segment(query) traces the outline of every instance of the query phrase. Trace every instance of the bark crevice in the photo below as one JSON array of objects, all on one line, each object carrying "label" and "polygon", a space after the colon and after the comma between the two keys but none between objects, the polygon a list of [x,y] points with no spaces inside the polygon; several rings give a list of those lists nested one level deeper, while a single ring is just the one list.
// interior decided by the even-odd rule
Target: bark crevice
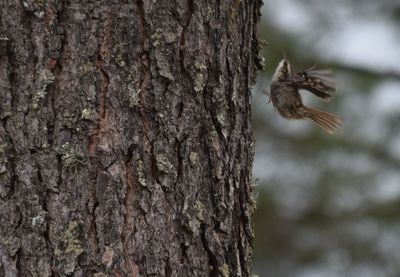
[{"label": "bark crevice", "polygon": [[215,254],[211,250],[208,242],[206,233],[208,228],[205,223],[201,223],[201,238],[202,244],[208,256],[209,268],[208,267],[210,277],[218,277],[219,275],[219,267],[218,260]]}]

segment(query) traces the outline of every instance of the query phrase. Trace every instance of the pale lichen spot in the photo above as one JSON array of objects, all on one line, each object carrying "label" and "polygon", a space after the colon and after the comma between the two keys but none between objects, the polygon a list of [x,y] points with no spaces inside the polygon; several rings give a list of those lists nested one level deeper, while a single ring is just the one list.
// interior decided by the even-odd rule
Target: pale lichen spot
[{"label": "pale lichen spot", "polygon": [[138,179],[139,184],[144,187],[146,186],[146,181],[144,172],[144,168],[143,163],[140,159],[137,163],[136,168]]},{"label": "pale lichen spot", "polygon": [[177,35],[174,33],[170,32],[166,32],[165,34],[164,32],[164,37],[166,42],[168,43],[172,43],[172,42],[176,41]]},{"label": "pale lichen spot", "polygon": [[191,152],[189,156],[189,160],[192,166],[194,166],[198,165],[199,161],[199,157],[197,153],[195,152]]},{"label": "pale lichen spot", "polygon": [[197,73],[194,82],[194,89],[196,92],[200,92],[204,90],[206,84],[205,81],[204,75],[201,73]]},{"label": "pale lichen spot", "polygon": [[92,62],[88,62],[84,64],[79,67],[79,70],[80,74],[84,75],[88,73],[93,71],[94,69],[93,63]]},{"label": "pale lichen spot", "polygon": [[204,220],[204,215],[205,209],[204,204],[200,201],[199,200],[195,201],[195,203],[196,215],[199,220],[202,221]]},{"label": "pale lichen spot", "polygon": [[129,104],[129,107],[132,108],[133,108],[139,105],[139,101],[140,101],[139,97],[140,95],[141,89],[137,89],[133,86],[135,85],[128,85]]},{"label": "pale lichen spot", "polygon": [[225,265],[220,266],[219,271],[220,271],[222,276],[225,277],[229,277],[230,275],[229,266],[227,264],[223,264]]},{"label": "pale lichen spot", "polygon": [[91,114],[91,110],[88,108],[86,108],[82,110],[81,113],[81,119],[86,119],[86,120],[90,119]]},{"label": "pale lichen spot", "polygon": [[156,156],[156,163],[159,170],[163,172],[168,173],[172,172],[173,166],[169,161],[167,157],[164,155],[161,154]]},{"label": "pale lichen spot", "polygon": [[78,256],[84,252],[84,249],[82,244],[80,240],[78,239],[79,235],[79,223],[76,221],[71,221],[68,226],[64,233],[60,239],[62,247],[64,248],[62,250],[60,246],[57,246],[54,253],[56,256],[60,256],[65,253],[66,254],[71,254],[77,257]]}]

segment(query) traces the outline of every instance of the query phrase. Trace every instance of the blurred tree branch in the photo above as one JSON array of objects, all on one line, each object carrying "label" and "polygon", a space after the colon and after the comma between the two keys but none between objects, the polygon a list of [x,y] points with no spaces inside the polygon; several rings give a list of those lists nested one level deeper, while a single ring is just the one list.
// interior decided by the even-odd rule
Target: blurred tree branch
[{"label": "blurred tree branch", "polygon": [[325,61],[324,64],[337,69],[345,71],[350,71],[350,72],[362,75],[366,75],[373,78],[391,78],[400,79],[400,72],[395,70],[375,70],[361,66],[354,65],[343,63],[332,61]]}]

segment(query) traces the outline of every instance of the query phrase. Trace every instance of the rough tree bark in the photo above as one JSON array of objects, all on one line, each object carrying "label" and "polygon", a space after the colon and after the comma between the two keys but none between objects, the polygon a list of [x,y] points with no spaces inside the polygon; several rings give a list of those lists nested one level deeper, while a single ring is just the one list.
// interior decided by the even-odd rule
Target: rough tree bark
[{"label": "rough tree bark", "polygon": [[176,0],[172,1],[128,0],[1,0],[0,10],[0,276],[251,276],[252,208],[251,168],[253,155],[250,101],[250,89],[258,65],[256,29],[261,0]]}]

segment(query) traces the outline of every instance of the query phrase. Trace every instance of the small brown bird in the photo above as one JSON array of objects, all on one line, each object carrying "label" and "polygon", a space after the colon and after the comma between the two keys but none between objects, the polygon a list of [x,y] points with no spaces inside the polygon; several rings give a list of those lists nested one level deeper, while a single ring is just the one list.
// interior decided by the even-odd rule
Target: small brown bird
[{"label": "small brown bird", "polygon": [[334,115],[304,106],[298,89],[304,89],[309,91],[321,99],[325,101],[329,102],[335,89],[334,81],[330,70],[317,70],[313,67],[303,72],[295,72],[287,59],[285,57],[279,64],[272,78],[270,97],[270,101],[280,114],[283,117],[287,119],[302,119],[309,118],[330,134],[334,134],[341,125],[341,120]]}]

